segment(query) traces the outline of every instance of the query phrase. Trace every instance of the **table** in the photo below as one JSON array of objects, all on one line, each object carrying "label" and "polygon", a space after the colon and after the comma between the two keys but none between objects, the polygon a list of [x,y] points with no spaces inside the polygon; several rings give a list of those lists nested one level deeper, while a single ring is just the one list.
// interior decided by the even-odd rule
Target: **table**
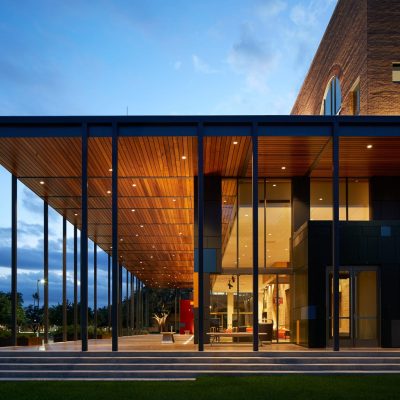
[{"label": "table", "polygon": [[161,332],[162,336],[162,343],[168,344],[175,343],[174,334],[174,332]]}]

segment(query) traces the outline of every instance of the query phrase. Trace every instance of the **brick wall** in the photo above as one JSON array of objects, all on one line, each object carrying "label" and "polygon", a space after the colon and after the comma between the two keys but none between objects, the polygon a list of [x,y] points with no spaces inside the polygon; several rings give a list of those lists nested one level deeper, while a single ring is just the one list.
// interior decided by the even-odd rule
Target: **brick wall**
[{"label": "brick wall", "polygon": [[340,78],[343,99],[341,115],[351,115],[353,111],[353,95],[351,90],[359,77],[361,92],[360,115],[400,115],[400,84],[392,83],[392,62],[400,62],[400,0],[340,0],[333,14],[292,110],[292,114],[303,115],[313,115],[320,114],[322,102],[327,84],[334,74]]}]

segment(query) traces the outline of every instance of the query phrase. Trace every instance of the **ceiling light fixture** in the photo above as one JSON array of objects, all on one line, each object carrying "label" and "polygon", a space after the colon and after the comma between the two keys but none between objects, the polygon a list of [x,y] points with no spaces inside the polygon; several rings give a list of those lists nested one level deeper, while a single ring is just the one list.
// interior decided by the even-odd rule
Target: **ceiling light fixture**
[{"label": "ceiling light fixture", "polygon": [[107,190],[107,194],[111,194],[111,190]]},{"label": "ceiling light fixture", "polygon": [[111,168],[109,168],[109,172],[112,172],[114,170]]},{"label": "ceiling light fixture", "polygon": [[238,141],[233,141],[233,144],[236,145],[238,144]]},{"label": "ceiling light fixture", "polygon": [[282,166],[281,168],[282,170],[286,170],[286,166]]},{"label": "ceiling light fixture", "polygon": [[319,198],[319,201],[323,201],[323,198]]},{"label": "ceiling light fixture", "polygon": [[273,184],[273,187],[276,187],[277,185],[278,184]]},{"label": "ceiling light fixture", "polygon": [[185,156],[180,157],[183,159],[181,160],[186,160],[187,157]]},{"label": "ceiling light fixture", "polygon": [[130,211],[134,212],[137,210],[133,209]]},{"label": "ceiling light fixture", "polygon": [[368,148],[366,149],[372,149],[373,147],[373,145],[372,144],[368,144],[366,147]]},{"label": "ceiling light fixture", "polygon": [[44,181],[40,181],[40,184],[43,185],[46,183]]}]

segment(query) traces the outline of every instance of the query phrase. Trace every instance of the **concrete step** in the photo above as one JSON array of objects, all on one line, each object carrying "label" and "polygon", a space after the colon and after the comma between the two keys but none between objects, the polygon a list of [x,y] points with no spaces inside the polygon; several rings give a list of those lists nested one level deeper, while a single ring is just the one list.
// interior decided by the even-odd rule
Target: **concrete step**
[{"label": "concrete step", "polygon": [[169,364],[171,363],[159,364],[148,363],[143,365],[121,364],[61,364],[0,364],[0,372],[19,371],[51,371],[79,372],[90,371],[116,371],[124,372],[133,371],[151,371],[155,370],[164,371],[212,371],[216,370],[223,371],[288,371],[299,371],[303,370],[316,371],[322,369],[334,371],[339,370],[373,370],[378,371],[383,370],[400,371],[400,363],[392,364],[382,364],[378,363],[374,364],[364,364],[360,363],[348,364],[326,364],[322,363],[318,364],[267,364],[238,363],[232,364],[206,364],[202,363],[190,364]]},{"label": "concrete step", "polygon": [[158,364],[178,364],[190,365],[199,363],[212,365],[217,364],[281,364],[285,365],[290,364],[368,364],[400,364],[400,357],[384,357],[380,356],[372,357],[278,357],[253,357],[249,358],[245,357],[210,357],[206,356],[200,357],[160,357],[146,356],[124,357],[93,357],[88,357],[0,357],[0,366],[12,364],[13,365],[56,365],[61,363],[67,365],[97,364],[118,365],[124,364],[131,365]]}]

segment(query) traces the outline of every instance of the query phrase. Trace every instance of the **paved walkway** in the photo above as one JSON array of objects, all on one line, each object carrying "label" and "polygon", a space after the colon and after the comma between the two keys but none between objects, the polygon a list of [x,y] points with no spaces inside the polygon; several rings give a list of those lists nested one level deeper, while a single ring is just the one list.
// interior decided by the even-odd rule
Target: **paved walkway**
[{"label": "paved walkway", "polygon": [[[119,338],[119,351],[177,351],[190,352],[197,351],[198,347],[193,343],[193,335],[175,335],[175,343],[167,344],[161,344],[162,335],[158,334],[151,334],[147,335],[127,336]],[[67,341],[69,342],[50,343],[43,346],[0,347],[0,352],[12,350],[23,351],[31,351],[35,350],[42,351],[81,351],[81,341]],[[205,345],[205,351],[222,352],[230,351],[247,352],[252,351],[252,343],[232,343],[227,342],[213,344],[213,346]],[[319,352],[324,351],[331,352],[331,348],[323,349],[308,349],[304,347],[289,343],[282,343],[278,344],[275,343],[271,344],[265,344],[258,350],[263,351],[275,351],[279,352],[292,351],[296,352],[303,351],[317,351]],[[111,351],[111,339],[93,339],[89,341],[89,351]],[[396,351],[396,349],[368,348],[364,349],[360,348],[342,349],[342,351],[380,351]]]}]

